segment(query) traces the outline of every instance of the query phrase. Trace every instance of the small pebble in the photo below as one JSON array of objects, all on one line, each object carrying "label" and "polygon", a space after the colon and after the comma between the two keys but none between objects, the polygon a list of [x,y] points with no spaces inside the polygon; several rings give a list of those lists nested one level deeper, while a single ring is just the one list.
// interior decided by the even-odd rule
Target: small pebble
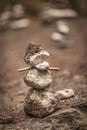
[{"label": "small pebble", "polygon": [[57,28],[60,33],[64,34],[68,34],[70,30],[69,29],[69,28],[66,23],[62,21],[59,21],[55,24],[57,24]]},{"label": "small pebble", "polygon": [[62,41],[63,40],[63,36],[59,33],[58,32],[54,32],[51,37],[52,40],[55,41]]},{"label": "small pebble", "polygon": [[56,97],[60,99],[70,98],[70,97],[74,96],[74,92],[73,89],[66,89],[62,90],[58,90],[55,94]]}]

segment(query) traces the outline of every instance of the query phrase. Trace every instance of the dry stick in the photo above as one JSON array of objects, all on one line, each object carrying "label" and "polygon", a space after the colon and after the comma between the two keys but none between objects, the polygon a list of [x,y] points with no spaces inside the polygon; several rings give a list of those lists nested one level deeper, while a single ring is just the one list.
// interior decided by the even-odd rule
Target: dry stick
[{"label": "dry stick", "polygon": [[57,71],[61,69],[60,68],[54,67],[49,67],[49,70],[53,70]]},{"label": "dry stick", "polygon": [[43,61],[40,62],[35,64],[29,67],[21,68],[23,69],[18,69],[18,72],[20,72],[28,70],[32,68],[38,64],[42,62]]},{"label": "dry stick", "polygon": [[32,68],[32,65],[31,67],[27,67],[20,69],[18,69],[18,72],[20,72],[28,70]]},{"label": "dry stick", "polygon": [[[35,64],[29,67],[21,68],[23,69],[18,69],[18,72],[20,72],[24,71],[29,70],[34,67],[38,64],[42,62],[43,61],[40,62]],[[53,70],[57,71],[61,68],[54,67],[50,67],[49,70]]]},{"label": "dry stick", "polygon": [[[34,67],[35,66],[30,66],[32,67],[27,67],[20,69],[18,69],[18,72],[20,72],[28,70]],[[57,71],[61,68],[54,67],[50,67],[49,70],[52,70]]]}]

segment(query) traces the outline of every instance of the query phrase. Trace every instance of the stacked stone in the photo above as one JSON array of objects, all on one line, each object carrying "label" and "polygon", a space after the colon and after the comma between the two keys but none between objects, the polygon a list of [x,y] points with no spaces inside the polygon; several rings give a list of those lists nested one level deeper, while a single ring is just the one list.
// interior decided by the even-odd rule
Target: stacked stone
[{"label": "stacked stone", "polygon": [[53,95],[55,94],[53,94],[47,90],[46,89],[52,82],[51,71],[50,73],[49,67],[49,63],[46,61],[50,55],[48,52],[43,49],[42,48],[40,45],[32,44],[33,43],[29,44],[26,50],[24,58],[25,62],[31,65],[32,66],[30,70],[28,70],[28,71],[24,77],[24,82],[30,87],[32,88],[28,91],[27,97],[26,95],[24,106],[24,109],[26,113],[32,115],[36,117],[44,117],[52,113],[57,107],[57,102],[58,104],[57,98]]},{"label": "stacked stone", "polygon": [[63,21],[58,21],[56,22],[57,30],[57,31],[53,33],[52,32],[51,38],[53,41],[57,43],[58,47],[58,48],[63,49],[68,47],[69,46],[69,42],[68,37],[69,37],[70,29],[67,23]]},{"label": "stacked stone", "polygon": [[9,25],[10,28],[13,29],[24,29],[29,27],[30,25],[30,20],[29,19],[25,17],[25,9],[23,5],[21,4],[17,4],[13,6],[12,11],[12,19]]}]

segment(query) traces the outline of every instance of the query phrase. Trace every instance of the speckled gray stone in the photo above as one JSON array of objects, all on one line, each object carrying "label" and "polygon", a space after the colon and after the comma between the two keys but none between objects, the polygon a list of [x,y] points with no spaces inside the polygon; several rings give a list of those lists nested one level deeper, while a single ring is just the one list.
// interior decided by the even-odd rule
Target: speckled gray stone
[{"label": "speckled gray stone", "polygon": [[34,65],[46,60],[47,60],[50,55],[47,51],[43,50],[40,51],[40,52],[33,55],[29,57],[29,61],[31,65]]},{"label": "speckled gray stone", "polygon": [[49,63],[45,61],[44,61],[40,63],[35,66],[35,68],[39,69],[40,70],[44,70],[42,71],[47,70],[49,69]]},{"label": "speckled gray stone", "polygon": [[52,81],[51,72],[47,70],[45,71],[41,71],[36,69],[32,69],[31,71],[30,69],[24,77],[24,80],[27,85],[33,88],[42,89],[46,88],[47,87],[51,84]]},{"label": "speckled gray stone", "polygon": [[56,109],[58,105],[58,101],[55,97],[54,94],[51,93],[47,91],[39,90],[35,89],[31,89],[28,93],[26,99],[25,100],[24,107],[24,111],[28,114],[32,115],[36,117],[44,117],[50,114]]},{"label": "speckled gray stone", "polygon": [[56,97],[56,98],[60,99],[64,99],[69,98],[75,95],[74,90],[72,89],[65,89],[61,90],[56,91],[55,95]]}]

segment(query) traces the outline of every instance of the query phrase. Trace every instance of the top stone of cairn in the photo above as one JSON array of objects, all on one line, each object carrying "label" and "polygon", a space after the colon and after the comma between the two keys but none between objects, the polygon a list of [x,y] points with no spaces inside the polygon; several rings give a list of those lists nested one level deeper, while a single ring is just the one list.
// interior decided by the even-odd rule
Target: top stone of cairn
[{"label": "top stone of cairn", "polygon": [[30,43],[26,49],[25,53],[24,60],[27,64],[34,65],[39,64],[41,62],[46,60],[50,55],[48,52],[43,49],[40,45],[36,44]]}]

